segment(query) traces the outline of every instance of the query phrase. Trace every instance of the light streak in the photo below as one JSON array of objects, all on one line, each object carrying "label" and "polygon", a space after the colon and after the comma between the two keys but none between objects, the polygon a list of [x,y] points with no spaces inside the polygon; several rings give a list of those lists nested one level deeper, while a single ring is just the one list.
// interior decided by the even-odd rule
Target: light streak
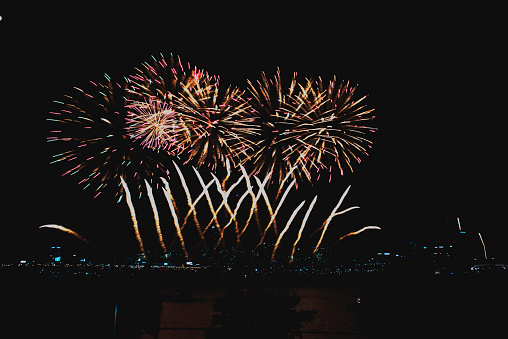
[{"label": "light streak", "polygon": [[[221,195],[223,199],[221,204],[218,208],[214,214],[215,218],[220,209],[224,206],[229,214],[233,220],[235,224],[235,231],[238,239],[239,230],[238,228],[238,224],[233,211],[231,209],[228,203],[228,198],[233,189],[244,179],[241,176],[225,193],[222,189],[221,184],[218,178],[212,173],[211,174],[216,184],[217,190]],[[215,247],[216,249],[221,241],[223,241],[225,229],[232,223],[228,223],[227,225],[222,228],[220,237],[218,242]],[[211,219],[210,223],[213,221]]]},{"label": "light streak", "polygon": [[340,207],[345,197],[349,191],[351,187],[351,184],[345,191],[339,200],[338,204],[335,207],[332,211],[330,215],[327,219],[323,225],[321,235],[315,248],[313,253],[315,254],[317,252],[326,232],[331,221],[335,216],[345,213],[353,209],[359,208],[358,206],[354,206],[346,209],[339,212],[336,212]]},{"label": "light streak", "polygon": [[[198,170],[194,166],[193,169],[197,177],[199,182],[202,187],[202,193],[194,200],[192,207],[194,210],[197,203],[201,199],[203,195],[206,197],[209,208],[212,213],[212,220],[215,221],[215,225],[220,233],[221,228],[216,216],[215,211],[210,195],[208,191],[209,187],[215,182],[213,178],[209,183],[205,185],[204,181]],[[211,221],[203,231],[203,234],[205,234],[211,224]],[[184,224],[191,212],[190,209],[185,218]]]},{"label": "light streak", "polygon": [[163,238],[161,229],[160,224],[159,216],[155,200],[153,195],[152,188],[149,184],[147,180],[145,178],[145,183],[147,191],[147,192],[154,216],[154,220],[157,233],[158,234],[159,242],[165,254],[167,251]]},{"label": "light streak", "polygon": [[140,250],[143,256],[145,256],[145,252],[139,229],[135,211],[132,201],[130,192],[128,187],[122,176],[120,176],[121,183],[124,189],[126,196],[126,201],[131,215],[131,219],[133,224],[133,228],[135,233],[136,238],[138,242]]},{"label": "light streak", "polygon": [[280,234],[274,246],[273,253],[272,251],[271,261],[273,262],[275,256],[275,252],[276,252],[282,239],[282,238],[289,228],[292,222],[301,208],[302,208],[305,203],[305,200],[300,203],[300,204],[293,212],[287,223],[285,227]]},{"label": "light streak", "polygon": [[[173,161],[173,163],[176,169],[184,190],[187,200],[188,205],[190,209],[192,212],[195,224],[202,242],[204,242],[203,243],[206,249],[206,244],[203,233],[200,226],[199,222],[197,218],[197,214],[195,209],[193,205],[192,198],[184,177],[183,174],[177,164]],[[185,227],[185,224],[182,224],[182,228]]]},{"label": "light streak", "polygon": [[[285,200],[291,189],[295,184],[297,180],[293,180],[289,186],[286,189],[275,211],[271,217],[270,221],[263,232],[260,242],[258,244],[255,249],[260,246],[263,242],[267,232],[270,227],[274,221],[277,214]],[[274,226],[275,232],[275,234],[278,235],[277,231]]]},{"label": "light streak", "polygon": [[[243,235],[243,234],[247,228],[253,215],[257,216],[256,217],[256,222],[259,230],[261,233],[261,230],[259,222],[259,217],[257,205],[257,201],[259,200],[260,196],[260,191],[257,196],[254,194],[252,185],[251,184],[250,179],[244,167],[240,165],[240,167],[242,174],[245,179],[247,190],[247,191],[251,196],[252,201],[251,202],[251,207],[249,212],[249,216],[246,221],[243,230],[241,231],[239,236]],[[264,183],[262,183],[263,187],[265,185],[269,178],[267,177],[266,176]]]},{"label": "light streak", "polygon": [[56,229],[67,233],[72,235],[83,242],[89,245],[92,245],[88,240],[76,232],[66,227],[60,225],[54,224],[48,224],[38,227],[41,228],[47,228]]},{"label": "light streak", "polygon": [[483,248],[484,253],[484,257],[487,261],[488,258],[486,250],[486,247],[483,239],[481,235],[482,234],[478,232],[478,235],[481,241]]},{"label": "light streak", "polygon": [[370,229],[381,230],[381,228],[377,226],[366,226],[357,231],[351,232],[345,235],[340,237],[339,240],[339,241],[342,240],[347,237],[351,236],[356,235]]},{"label": "light streak", "polygon": [[461,227],[461,225],[459,217],[457,217],[458,228],[460,232],[462,230]]},{"label": "light streak", "polygon": [[187,260],[189,260],[189,256],[187,251],[186,248],[184,239],[182,234],[174,204],[174,199],[173,199],[169,185],[169,183],[166,179],[162,178],[161,179],[161,180],[164,184],[163,191],[169,207],[173,218],[174,224],[182,249]]},{"label": "light streak", "polygon": [[317,200],[318,196],[316,195],[309,206],[309,207],[305,215],[300,228],[296,239],[293,245],[292,250],[290,257],[290,264],[293,260],[296,247],[301,238],[304,229],[310,214]]}]

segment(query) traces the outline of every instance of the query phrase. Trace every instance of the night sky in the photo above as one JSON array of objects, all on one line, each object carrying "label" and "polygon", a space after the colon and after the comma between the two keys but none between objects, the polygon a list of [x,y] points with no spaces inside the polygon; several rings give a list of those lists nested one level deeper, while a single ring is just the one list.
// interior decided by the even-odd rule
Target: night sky
[{"label": "night sky", "polygon": [[396,243],[415,235],[439,234],[454,226],[445,222],[460,216],[463,230],[482,233],[490,257],[506,258],[505,242],[507,230],[504,214],[506,198],[506,142],[504,137],[505,107],[497,104],[507,70],[500,67],[505,47],[500,45],[501,29],[487,11],[474,8],[378,7],[290,7],[281,8],[257,7],[221,8],[218,3],[203,9],[197,6],[146,7],[140,6],[105,9],[84,5],[80,8],[16,8],[1,14],[0,29],[2,48],[2,124],[3,138],[2,175],[4,200],[0,258],[22,256],[50,243],[51,237],[61,237],[58,231],[38,230],[39,225],[55,223],[74,229],[102,246],[125,241],[135,246],[126,204],[116,205],[114,197],[93,198],[71,179],[61,177],[61,170],[49,165],[51,153],[45,140],[48,132],[47,112],[53,108],[52,103],[75,86],[103,78],[104,72],[114,77],[126,75],[153,54],[179,55],[182,59],[221,77],[221,83],[246,88],[246,79],[259,80],[261,71],[274,74],[278,65],[287,78],[295,71],[303,77],[333,76],[359,84],[358,93],[369,94],[367,104],[376,109],[374,147],[370,155],[350,174],[342,178],[337,174],[333,181],[342,190],[349,184],[354,185],[344,207],[360,204],[365,221],[383,227],[384,238]]}]

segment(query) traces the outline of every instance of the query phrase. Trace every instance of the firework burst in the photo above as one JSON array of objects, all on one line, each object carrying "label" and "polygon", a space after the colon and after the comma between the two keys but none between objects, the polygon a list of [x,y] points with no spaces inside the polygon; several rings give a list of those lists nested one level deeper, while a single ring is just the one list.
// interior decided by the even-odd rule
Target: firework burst
[{"label": "firework burst", "polygon": [[163,154],[149,149],[145,149],[137,142],[131,139],[127,133],[126,124],[127,111],[126,106],[126,86],[113,81],[106,74],[106,81],[100,82],[91,82],[86,91],[75,86],[73,93],[65,96],[63,101],[55,101],[59,109],[49,113],[51,117],[47,119],[53,126],[47,139],[54,146],[55,152],[51,163],[65,165],[64,175],[77,176],[79,184],[84,188],[95,191],[94,197],[98,196],[106,187],[111,186],[115,193],[120,196],[124,193],[121,187],[121,176],[127,181],[134,180],[139,191],[143,186],[145,178],[152,184],[157,181],[160,176],[166,176],[166,170],[162,162]]},{"label": "firework burst", "polygon": [[131,83],[129,91],[133,99],[132,106],[131,137],[144,139],[147,147],[164,149],[170,152],[179,154],[186,149],[186,162],[193,161],[199,167],[206,165],[214,169],[223,164],[229,159],[236,163],[251,145],[249,137],[257,132],[249,125],[252,118],[248,116],[247,103],[240,98],[243,92],[237,88],[227,88],[225,92],[220,91],[218,77],[209,76],[206,72],[190,66],[184,67],[180,59],[171,57],[167,63],[163,56],[161,60],[154,59],[152,64],[144,63],[142,68],[137,68],[137,73],[130,77]]},{"label": "firework burst", "polygon": [[289,88],[286,92],[281,85],[280,71],[273,79],[268,79],[263,72],[262,80],[255,83],[248,81],[250,97],[246,99],[249,103],[255,116],[254,122],[260,132],[258,138],[254,141],[255,146],[245,161],[253,164],[253,173],[269,174],[281,181],[295,166],[297,170],[293,175],[305,176],[310,182],[312,171],[318,173],[324,168],[330,172],[330,181],[333,164],[336,164],[343,175],[345,167],[353,171],[352,163],[361,161],[360,154],[368,155],[366,150],[372,142],[365,137],[367,132],[373,132],[375,128],[369,127],[365,124],[374,117],[369,114],[374,111],[358,104],[365,99],[365,96],[354,102],[353,97],[356,87],[343,83],[338,84],[334,78],[326,88],[322,80],[314,81],[307,79],[303,84],[296,82],[296,74],[291,80]]},{"label": "firework burst", "polygon": [[148,98],[144,103],[138,102],[132,103],[128,106],[127,127],[127,132],[131,139],[138,140],[142,146],[156,150],[162,149],[170,153],[176,155],[182,152],[188,139],[188,134],[184,124],[181,119],[172,107],[165,102],[160,101],[156,99]]},{"label": "firework burst", "polygon": [[184,65],[178,56],[174,57],[171,55],[168,60],[161,54],[159,59],[152,55],[153,63],[145,62],[139,67],[135,67],[135,74],[129,76],[129,91],[131,99],[136,102],[144,102],[146,98],[158,99],[171,105],[174,97],[183,91],[184,87],[192,87],[208,77],[208,74],[201,70],[191,67],[190,63]]},{"label": "firework burst", "polygon": [[213,170],[225,164],[229,158],[235,164],[245,154],[247,149],[252,148],[251,137],[257,133],[256,129],[249,124],[252,120],[247,109],[248,105],[240,96],[244,93],[237,88],[228,88],[223,95],[219,94],[219,82],[212,82],[208,78],[200,83],[185,87],[181,95],[176,98],[177,108],[189,132],[189,148],[187,162],[193,160],[199,168],[206,164]]}]

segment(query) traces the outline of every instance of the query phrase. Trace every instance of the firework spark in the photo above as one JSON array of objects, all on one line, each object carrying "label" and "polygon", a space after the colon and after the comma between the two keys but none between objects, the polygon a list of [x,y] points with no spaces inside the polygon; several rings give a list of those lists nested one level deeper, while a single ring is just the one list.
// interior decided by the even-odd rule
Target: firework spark
[{"label": "firework spark", "polygon": [[147,191],[147,192],[154,216],[155,225],[159,240],[159,242],[165,254],[167,251],[166,246],[164,242],[160,225],[159,213],[158,212],[155,200],[153,195],[152,188],[149,184],[145,179],[145,183]]},{"label": "firework spark", "polygon": [[251,136],[257,133],[256,127],[250,123],[252,119],[247,103],[241,98],[243,92],[236,88],[227,88],[224,94],[220,94],[218,82],[211,83],[209,77],[204,77],[201,81],[183,88],[182,94],[175,98],[176,107],[189,132],[189,154],[186,162],[194,161],[198,168],[206,164],[212,171],[219,166],[224,166],[228,160],[234,161],[243,158],[248,150],[252,148]]},{"label": "firework spark", "polygon": [[286,225],[282,232],[280,234],[274,246],[274,248],[272,253],[271,260],[272,261],[274,260],[275,254],[284,235],[288,230],[293,220],[296,216],[299,211],[303,206],[305,203],[305,199],[293,212]]},{"label": "firework spark", "polygon": [[[294,186],[296,181],[294,179],[289,186],[288,186],[276,208],[275,212],[271,215],[271,217],[270,221],[263,232],[261,236],[261,239],[259,243],[256,247],[255,249],[260,246],[263,242],[265,238],[267,232],[270,227],[274,222],[277,215],[289,192],[293,186]],[[274,230],[276,235],[278,235],[278,230],[277,232],[276,226],[274,226]]]},{"label": "firework spark", "polygon": [[83,242],[89,245],[92,245],[87,239],[80,235],[76,232],[66,227],[60,225],[54,224],[47,224],[39,227],[40,228],[47,228],[56,229],[67,233],[72,235]]},{"label": "firework spark", "polygon": [[165,196],[172,215],[174,223],[178,238],[179,238],[182,250],[184,253],[187,260],[189,260],[189,255],[186,249],[185,242],[182,234],[174,204],[174,200],[170,190],[169,183],[166,179],[162,178],[161,179],[164,184],[163,191]]},{"label": "firework spark", "polygon": [[[307,79],[297,82],[296,72],[286,87],[282,84],[280,70],[270,80],[263,72],[258,82],[248,81],[247,90],[219,87],[219,78],[181,61],[178,56],[165,59],[162,55],[149,63],[145,62],[119,84],[106,75],[106,81],[101,83],[91,82],[91,89],[74,88],[75,92],[56,102],[59,106],[48,121],[59,124],[46,139],[57,147],[52,163],[66,164],[64,175],[79,177],[79,183],[94,190],[96,198],[107,186],[113,188],[120,201],[125,193],[140,251],[145,253],[127,181],[134,183],[141,194],[145,185],[153,213],[160,246],[166,252],[152,186],[158,188],[160,182],[174,222],[176,233],[185,256],[189,258],[182,232],[191,214],[201,242],[206,249],[205,234],[213,224],[221,235],[215,247],[226,244],[225,232],[230,232],[233,224],[237,248],[241,247],[240,240],[254,216],[261,238],[254,251],[264,242],[271,226],[276,238],[272,259],[306,201],[301,202],[293,211],[283,230],[279,233],[277,222],[279,212],[293,186],[298,187],[297,178],[306,178],[309,182],[327,172],[330,182],[333,170],[351,171],[372,146],[367,134],[376,130],[369,126],[373,111],[363,104],[365,97],[355,98],[356,87],[344,82]],[[181,169],[173,162],[187,200],[187,215],[179,221],[177,206],[166,178],[169,173],[164,166],[174,155],[186,163],[191,163],[202,190],[194,200]],[[322,231],[314,252],[318,250],[334,217],[360,207],[356,206],[337,212],[349,190],[349,186],[323,224],[316,232]],[[198,216],[198,203],[205,196],[212,217],[207,226],[202,230]],[[307,210],[292,248],[291,261],[317,199],[316,195]],[[239,227],[241,205],[250,197],[250,208],[245,223]],[[259,201],[262,197],[268,213],[268,225],[261,227]],[[211,171],[212,180],[206,183],[197,171],[206,165]],[[230,185],[231,164],[241,172],[240,177]],[[270,200],[268,185],[275,182],[277,194]],[[220,180],[214,172],[221,166],[228,174]],[[217,214],[224,209],[227,217],[222,228]],[[217,208],[214,203],[213,185],[222,201]],[[243,180],[246,186],[243,192],[231,194]],[[353,235],[378,226],[367,226],[340,239]]]},{"label": "firework spark", "polygon": [[128,187],[126,183],[123,178],[124,177],[120,177],[121,183],[125,192],[127,205],[128,205],[131,216],[131,217],[136,238],[138,242],[139,248],[144,257],[145,253],[143,242],[140,234],[134,206],[132,202],[131,195]]},{"label": "firework spark", "polygon": [[479,234],[478,232],[478,235],[481,241],[483,247],[484,257],[487,261],[488,258],[486,250],[486,247],[483,239],[480,232]]},{"label": "firework spark", "polygon": [[345,235],[340,237],[339,240],[339,241],[342,240],[347,237],[359,234],[365,231],[370,229],[381,230],[381,228],[377,226],[366,226],[357,231],[351,232]]},{"label": "firework spark", "polygon": [[158,150],[162,149],[172,154],[177,154],[181,153],[188,138],[187,131],[181,120],[171,106],[165,102],[149,98],[144,103],[134,102],[130,104],[127,119],[127,132],[131,139],[138,140],[142,146],[153,149]]},{"label": "firework spark", "polygon": [[317,244],[314,250],[314,255],[318,250],[327,230],[331,222],[334,217],[345,213],[353,209],[359,208],[358,206],[354,206],[338,212],[337,211],[340,207],[341,206],[344,199],[349,191],[351,187],[351,184],[345,191],[339,200],[339,201],[335,207],[332,211],[327,219],[321,228],[322,232]]},{"label": "firework spark", "polygon": [[63,175],[75,176],[84,189],[90,189],[95,191],[94,198],[110,186],[116,195],[121,197],[120,182],[120,177],[130,180],[134,178],[136,182],[138,191],[142,190],[144,179],[155,181],[166,174],[164,163],[164,154],[143,148],[140,144],[130,139],[126,132],[126,84],[115,82],[106,75],[106,81],[100,82],[90,82],[87,90],[75,87],[72,95],[66,95],[64,101],[55,101],[59,109],[50,113],[51,117],[46,120],[57,126],[47,139],[55,150],[51,164],[59,164],[66,169]]},{"label": "firework spark", "polygon": [[373,118],[370,114],[373,110],[359,105],[366,97],[353,101],[353,95],[356,88],[346,83],[337,84],[334,77],[326,89],[321,78],[315,82],[308,78],[303,84],[297,83],[295,75],[292,79],[288,91],[283,90],[279,70],[274,79],[268,79],[263,72],[262,80],[255,83],[248,81],[250,96],[247,100],[256,116],[255,122],[260,137],[256,139],[254,150],[244,162],[252,162],[254,167],[253,172],[258,173],[262,172],[279,178],[279,182],[285,177],[292,167],[297,167],[299,175],[311,180],[311,171],[317,171],[319,180],[320,170],[328,170],[331,174],[334,163],[343,172],[344,166],[353,171],[352,162],[360,162],[360,154],[368,155],[367,149],[373,143],[365,137],[366,133],[376,131],[365,124]]},{"label": "firework spark", "polygon": [[292,250],[290,257],[290,264],[293,260],[296,247],[299,242],[301,238],[308,219],[311,212],[317,200],[318,195],[316,195],[309,206],[309,207],[305,215],[300,228],[296,239],[293,245]]}]

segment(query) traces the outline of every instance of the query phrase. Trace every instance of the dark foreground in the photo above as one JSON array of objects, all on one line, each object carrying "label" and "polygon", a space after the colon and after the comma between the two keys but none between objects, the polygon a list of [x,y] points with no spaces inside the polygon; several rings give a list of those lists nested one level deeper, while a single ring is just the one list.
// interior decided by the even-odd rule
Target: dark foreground
[{"label": "dark foreground", "polygon": [[[431,276],[380,275],[369,277],[310,277],[299,279],[293,278],[256,277],[246,279],[242,277],[205,278],[181,276],[161,279],[155,275],[132,277],[52,278],[18,274],[2,275],[1,307],[2,311],[1,328],[2,337],[25,338],[119,338],[127,333],[125,328],[139,323],[146,328],[153,328],[153,334],[157,334],[163,298],[168,298],[167,293],[161,297],[161,291],[186,291],[187,295],[169,294],[169,298],[183,298],[180,302],[193,303],[193,290],[214,289],[222,291],[241,289],[258,290],[264,288],[291,288],[301,286],[316,288],[360,288],[362,301],[351,310],[359,320],[359,331],[349,334],[351,338],[457,338],[464,337],[506,337],[505,320],[507,315],[508,295],[506,288],[508,280],[505,275]],[[322,335],[303,332],[303,337],[329,338],[323,331]],[[333,320],[334,309],[328,309],[329,315]],[[344,334],[338,337],[348,338],[348,332]],[[115,308],[117,317],[115,327]]]}]

